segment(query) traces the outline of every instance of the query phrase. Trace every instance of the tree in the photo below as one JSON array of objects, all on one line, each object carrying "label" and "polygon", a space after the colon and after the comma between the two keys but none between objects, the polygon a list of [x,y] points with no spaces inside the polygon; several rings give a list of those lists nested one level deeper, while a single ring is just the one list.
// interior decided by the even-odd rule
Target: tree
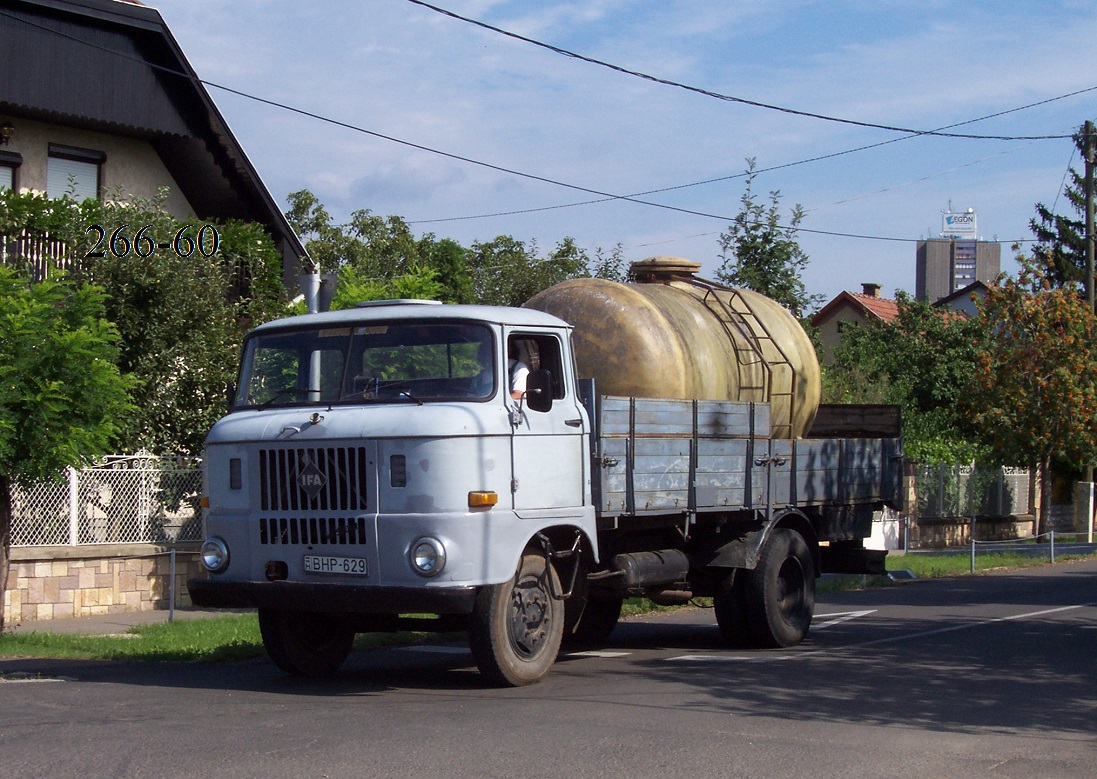
[{"label": "tree", "polygon": [[[1085,202],[1085,178],[1072,167],[1068,172],[1069,182],[1062,193],[1070,209],[1077,214],[1076,218],[1054,212],[1043,203],[1036,203],[1035,207],[1037,214],[1029,223],[1037,242],[1032,249],[1031,259],[1041,264],[1042,272],[1048,281],[1055,286],[1062,286],[1074,283],[1084,283],[1086,275]],[[1080,131],[1072,137],[1084,160],[1086,139]]]},{"label": "tree", "polygon": [[450,239],[437,240],[430,232],[416,239],[406,221],[398,216],[379,217],[367,209],[355,210],[347,224],[337,225],[313,193],[306,189],[289,194],[290,209],[286,213],[287,220],[303,241],[306,250],[320,272],[347,273],[355,284],[373,285],[373,289],[385,289],[403,277],[403,284],[410,283],[425,270],[432,270],[440,287],[436,298],[446,302],[461,303],[474,302],[474,287],[466,250],[458,243]]},{"label": "tree", "polygon": [[[445,291],[444,285],[438,280],[438,273],[434,269],[415,266],[406,273],[384,282],[371,279],[364,279],[352,268],[343,268],[339,273],[339,279],[332,302],[331,310],[353,309],[358,303],[375,300],[409,299],[440,300]],[[296,313],[305,313],[305,306],[303,300],[296,306]]]},{"label": "tree", "polygon": [[587,272],[589,276],[623,283],[627,281],[628,271],[624,262],[622,245],[618,242],[608,253],[600,247],[596,247],[594,261],[588,264]]},{"label": "tree", "polygon": [[469,253],[477,301],[488,305],[519,306],[542,290],[567,279],[588,275],[588,256],[570,237],[563,239],[547,257],[540,257],[536,243],[527,244],[510,236],[499,236],[491,241],[474,243]]},{"label": "tree", "polygon": [[[75,268],[73,282],[92,282],[103,288],[105,316],[118,328],[117,366],[131,378],[132,409],[120,422],[119,446],[130,451],[145,448],[161,453],[197,453],[201,448],[207,430],[223,412],[226,386],[233,380],[240,339],[247,328],[284,312],[287,297],[281,282],[281,255],[259,225],[233,221],[208,225],[201,248],[197,244],[201,223],[179,222],[162,209],[166,192],[151,200],[75,201],[0,191],[0,235],[14,236],[26,232],[60,239],[67,248],[67,259]],[[104,255],[96,258],[86,256],[95,248]]]},{"label": "tree", "polygon": [[626,277],[620,244],[608,252],[596,248],[594,263],[570,236],[561,240],[547,256],[540,256],[536,242],[524,242],[506,234],[487,241],[477,241],[468,250],[452,239],[438,239],[432,232],[415,239],[407,222],[399,216],[379,217],[367,209],[356,210],[347,224],[337,226],[317,197],[307,190],[290,193],[287,220],[302,239],[309,254],[321,272],[338,272],[342,283],[352,284],[359,300],[375,299],[380,295],[410,296],[393,290],[405,289],[418,290],[417,296],[430,296],[445,302],[519,306],[541,290],[567,279],[589,275],[623,282]]},{"label": "tree", "polygon": [[912,458],[931,463],[970,462],[978,457],[980,450],[967,419],[961,411],[960,402],[969,383],[976,352],[976,336],[983,330],[980,320],[942,311],[900,292],[897,297],[898,315],[894,320],[844,330],[841,343],[834,351],[834,365],[824,368],[824,401],[838,403],[892,403],[902,406],[905,452]]},{"label": "tree", "polygon": [[1050,492],[1050,473],[1053,457],[1060,456],[1079,464],[1097,458],[1097,320],[1073,284],[1057,287],[1043,270],[1049,258],[1037,262],[1021,256],[1022,271],[1016,280],[1009,279],[989,291],[980,308],[987,325],[977,339],[973,376],[963,398],[978,435],[999,462],[1006,464],[1030,463],[1038,468],[1042,499],[1038,514],[1037,535],[1046,531]]},{"label": "tree", "polygon": [[769,206],[757,202],[753,190],[755,175],[755,159],[750,157],[747,161],[747,175],[745,191],[741,198],[742,209],[720,238],[720,267],[716,273],[718,278],[732,286],[748,288],[768,296],[787,308],[798,318],[804,318],[823,298],[819,295],[808,295],[800,276],[808,263],[808,258],[797,242],[797,231],[803,218],[803,208],[798,204],[791,209],[789,225],[780,224],[780,191],[771,191]]},{"label": "tree", "polygon": [[[75,284],[64,278],[34,282],[11,268],[0,266],[0,600],[2,604],[10,563],[12,508],[10,498],[12,486],[57,477],[65,467],[108,452],[121,430],[119,422],[130,410],[129,383],[116,366],[118,335],[116,328],[105,319],[104,292],[95,286]],[[3,627],[3,614],[0,608],[0,631]]]}]

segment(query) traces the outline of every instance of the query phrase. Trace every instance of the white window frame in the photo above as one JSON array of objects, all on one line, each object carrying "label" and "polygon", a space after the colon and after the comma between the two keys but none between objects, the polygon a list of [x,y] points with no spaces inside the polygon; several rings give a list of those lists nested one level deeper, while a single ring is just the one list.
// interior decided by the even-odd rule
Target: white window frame
[{"label": "white window frame", "polygon": [[106,159],[105,152],[50,143],[47,167],[47,195],[52,198],[58,198],[70,193],[75,200],[82,201],[88,198],[99,199],[101,184],[101,168]]},{"label": "white window frame", "polygon": [[0,189],[8,188],[14,191],[16,189],[18,182],[17,172],[22,163],[22,156],[17,153],[0,151]]}]

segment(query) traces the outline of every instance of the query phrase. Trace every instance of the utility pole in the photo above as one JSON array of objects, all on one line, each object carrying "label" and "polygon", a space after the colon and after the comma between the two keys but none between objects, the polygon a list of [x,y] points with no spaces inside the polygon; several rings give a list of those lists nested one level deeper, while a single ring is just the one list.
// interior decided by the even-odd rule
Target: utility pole
[{"label": "utility pole", "polygon": [[[1094,204],[1094,162],[1095,142],[1094,123],[1090,120],[1086,120],[1082,128],[1084,144],[1085,176],[1085,212],[1086,282],[1087,303],[1091,311],[1097,313],[1097,305],[1095,305],[1094,272],[1095,259],[1094,234],[1095,211]],[[1092,543],[1094,529],[1093,518],[1094,494],[1094,468],[1092,464],[1086,464],[1084,477],[1088,485],[1089,497],[1088,506],[1089,510],[1086,525],[1088,541]]]},{"label": "utility pole", "polygon": [[1087,301],[1091,310],[1096,313],[1094,285],[1094,224],[1095,218],[1094,195],[1094,162],[1095,146],[1094,123],[1088,119],[1083,126],[1085,149],[1085,200],[1086,216],[1085,237],[1087,268],[1086,283]]}]

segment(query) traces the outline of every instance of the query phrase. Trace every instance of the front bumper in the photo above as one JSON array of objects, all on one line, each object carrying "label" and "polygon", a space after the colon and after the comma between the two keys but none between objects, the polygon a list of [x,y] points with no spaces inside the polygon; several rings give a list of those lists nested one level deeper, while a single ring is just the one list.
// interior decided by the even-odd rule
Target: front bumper
[{"label": "front bumper", "polygon": [[472,610],[478,588],[471,586],[443,587],[400,587],[281,581],[269,582],[219,581],[215,579],[197,578],[188,580],[188,588],[193,604],[203,608],[274,608],[292,610],[355,614],[399,614],[416,613],[439,614],[469,614]]}]

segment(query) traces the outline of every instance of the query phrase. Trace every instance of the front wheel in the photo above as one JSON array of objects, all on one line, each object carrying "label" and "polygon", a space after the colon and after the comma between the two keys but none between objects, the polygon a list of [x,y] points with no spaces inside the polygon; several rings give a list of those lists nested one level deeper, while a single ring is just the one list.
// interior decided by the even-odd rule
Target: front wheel
[{"label": "front wheel", "polygon": [[766,542],[756,568],[746,572],[745,593],[746,614],[756,645],[770,648],[794,646],[806,637],[813,616],[815,603],[815,573],[812,555],[807,543],[799,533],[787,528],[776,528]]},{"label": "front wheel", "polygon": [[564,628],[564,603],[559,597],[560,585],[556,572],[543,556],[535,553],[526,553],[521,559],[517,572],[511,582],[482,588],[477,596],[469,627],[469,642],[476,663],[482,674],[494,683],[507,686],[523,686],[538,682],[548,673],[559,651]]},{"label": "front wheel", "polygon": [[345,661],[353,645],[354,631],[346,627],[333,616],[308,612],[298,612],[270,609],[259,609],[258,615],[260,630],[265,649],[277,667],[289,674],[307,677],[321,677],[333,675]]}]

